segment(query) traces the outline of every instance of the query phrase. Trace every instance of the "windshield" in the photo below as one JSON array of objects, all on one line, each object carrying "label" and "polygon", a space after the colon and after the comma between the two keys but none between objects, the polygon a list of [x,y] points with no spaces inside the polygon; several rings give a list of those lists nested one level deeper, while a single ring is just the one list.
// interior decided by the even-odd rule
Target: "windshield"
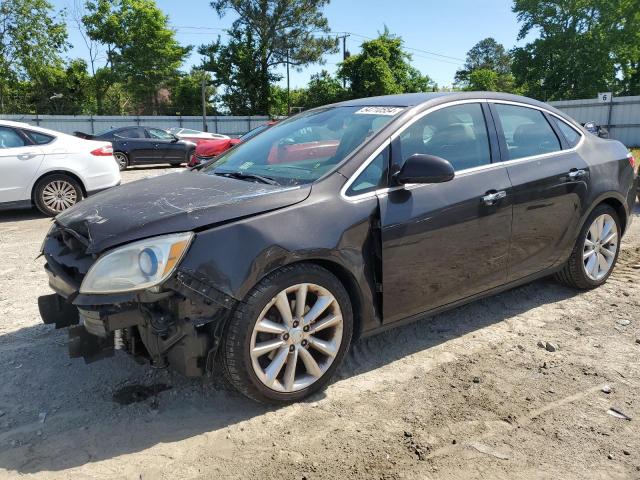
[{"label": "windshield", "polygon": [[285,185],[295,185],[313,182],[331,170],[359,146],[404,109],[397,107],[330,107],[307,112],[275,125],[248,141],[241,143],[202,170],[205,174],[214,175],[236,174],[234,178],[242,178],[252,181],[260,177]]}]

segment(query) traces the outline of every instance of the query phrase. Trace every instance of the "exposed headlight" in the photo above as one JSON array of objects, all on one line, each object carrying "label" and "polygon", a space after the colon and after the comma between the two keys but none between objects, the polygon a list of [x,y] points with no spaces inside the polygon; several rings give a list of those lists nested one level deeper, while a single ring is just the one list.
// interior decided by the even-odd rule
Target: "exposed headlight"
[{"label": "exposed headlight", "polygon": [[187,250],[193,237],[193,233],[189,232],[155,237],[132,243],[115,249],[99,258],[92,266],[82,282],[80,293],[91,294],[121,293],[142,290],[158,285],[171,275]]}]

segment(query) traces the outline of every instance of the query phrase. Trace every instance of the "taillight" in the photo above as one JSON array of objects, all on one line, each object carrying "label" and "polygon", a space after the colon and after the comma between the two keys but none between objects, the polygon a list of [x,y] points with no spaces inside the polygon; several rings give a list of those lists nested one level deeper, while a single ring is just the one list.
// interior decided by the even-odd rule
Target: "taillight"
[{"label": "taillight", "polygon": [[629,152],[627,156],[628,159],[631,166],[635,173],[639,172],[638,171],[638,166],[636,162],[635,158],[631,152]]},{"label": "taillight", "polygon": [[90,152],[92,155],[97,156],[112,156],[113,154],[113,147],[110,145],[106,145],[101,147],[100,147]]}]

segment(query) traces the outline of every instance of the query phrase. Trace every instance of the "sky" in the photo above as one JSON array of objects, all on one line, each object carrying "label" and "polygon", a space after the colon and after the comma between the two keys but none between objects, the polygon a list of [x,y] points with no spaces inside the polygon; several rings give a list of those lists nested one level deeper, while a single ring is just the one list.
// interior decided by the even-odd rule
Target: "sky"
[{"label": "sky", "polygon": [[[347,50],[353,54],[358,52],[362,42],[375,37],[387,26],[391,33],[398,35],[404,40],[405,46],[413,56],[412,64],[424,74],[428,75],[441,86],[448,86],[452,84],[456,70],[463,65],[467,51],[482,38],[492,37],[509,49],[524,42],[517,42],[519,27],[515,14],[511,12],[512,0],[333,0],[324,10],[332,32],[337,35],[344,33],[352,34],[347,38]],[[185,70],[200,63],[200,57],[195,50],[198,45],[212,42],[230,26],[234,18],[231,13],[220,19],[210,5],[209,0],[156,0],[158,5],[167,15],[180,43],[194,46],[194,50],[185,66]],[[311,75],[325,69],[333,74],[342,58],[342,52],[324,57],[326,64],[306,66],[301,72],[291,71],[291,88],[305,87]],[[88,52],[74,22],[68,18],[69,41],[74,47],[66,54],[71,58],[88,58]],[[74,0],[50,0],[57,9],[66,8],[73,11]],[[280,84],[287,85],[284,77]],[[284,74],[284,68],[279,71]]]}]

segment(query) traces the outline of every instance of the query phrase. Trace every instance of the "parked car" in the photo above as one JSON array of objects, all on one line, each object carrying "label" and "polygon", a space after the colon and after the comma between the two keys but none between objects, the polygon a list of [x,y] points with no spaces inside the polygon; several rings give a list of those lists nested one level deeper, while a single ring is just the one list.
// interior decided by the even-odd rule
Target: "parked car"
[{"label": "parked car", "polygon": [[[604,284],[615,266],[622,237],[630,224],[635,192],[634,178],[637,168],[623,144],[589,135],[571,118],[544,103],[518,96],[496,93],[459,92],[410,94],[353,100],[301,113],[238,145],[204,167],[127,184],[86,201],[58,216],[42,247],[49,281],[56,294],[39,298],[42,319],[59,327],[70,326],[70,354],[91,361],[113,353],[114,338],[129,353],[147,356],[155,367],[171,366],[188,376],[203,375],[219,361],[230,382],[242,393],[259,401],[280,403],[300,400],[326,386],[354,339],[428,316],[551,274],[575,289],[590,289]],[[269,162],[275,148],[309,143],[314,138],[319,142],[336,141],[337,148],[323,148],[324,155]]]},{"label": "parked car", "polygon": [[120,183],[120,174],[112,153],[111,143],[101,141],[90,141],[77,138],[73,136],[23,123],[0,120],[0,209],[23,208],[30,208],[35,205],[44,214],[53,216],[74,205],[85,197]]},{"label": "parked car", "polygon": [[218,156],[238,144],[248,140],[263,132],[276,123],[274,120],[254,128],[239,138],[232,138],[217,140],[208,140],[200,142],[197,146],[188,164],[189,167],[194,167],[207,162]]},{"label": "parked car", "polygon": [[175,127],[167,129],[167,132],[174,135],[182,140],[190,141],[196,144],[196,145],[205,140],[225,140],[231,138],[228,136],[223,134],[207,132],[184,128]]},{"label": "parked car", "polygon": [[598,136],[602,138],[609,138],[609,134],[607,129],[601,126],[596,124],[596,122],[590,121],[583,124],[583,126],[588,132]]},{"label": "parked car", "polygon": [[141,165],[169,163],[173,166],[179,166],[189,160],[196,147],[195,143],[180,139],[162,129],[149,127],[128,126],[109,130],[95,135],[88,134],[81,132],[75,132],[76,136],[87,139],[105,140],[112,143],[114,152],[113,154],[121,170],[134,165]]}]

